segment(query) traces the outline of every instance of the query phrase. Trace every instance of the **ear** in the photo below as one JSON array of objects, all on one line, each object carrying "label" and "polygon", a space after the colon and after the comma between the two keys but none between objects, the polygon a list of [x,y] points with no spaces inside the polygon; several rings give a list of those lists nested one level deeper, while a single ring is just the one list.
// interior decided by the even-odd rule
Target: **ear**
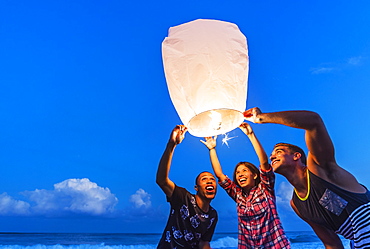
[{"label": "ear", "polygon": [[258,175],[256,174],[255,173],[253,179],[257,179]]},{"label": "ear", "polygon": [[198,190],[198,186],[196,185],[195,184],[194,188],[197,192]]},{"label": "ear", "polygon": [[296,160],[300,160],[301,156],[302,156],[301,153],[297,152],[295,152],[293,156],[293,159]]}]

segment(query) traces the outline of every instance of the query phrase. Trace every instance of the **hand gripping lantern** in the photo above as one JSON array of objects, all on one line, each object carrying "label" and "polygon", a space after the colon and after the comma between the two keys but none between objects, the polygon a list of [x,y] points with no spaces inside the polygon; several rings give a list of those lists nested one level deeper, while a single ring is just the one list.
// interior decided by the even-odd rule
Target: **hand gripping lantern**
[{"label": "hand gripping lantern", "polygon": [[187,127],[190,134],[199,137],[208,137],[226,133],[238,127],[244,120],[243,113],[246,108],[248,69],[249,63],[246,37],[242,34],[236,24],[216,20],[198,19],[169,29],[169,34],[162,43],[162,53],[164,68],[167,84],[171,99],[183,124]]}]

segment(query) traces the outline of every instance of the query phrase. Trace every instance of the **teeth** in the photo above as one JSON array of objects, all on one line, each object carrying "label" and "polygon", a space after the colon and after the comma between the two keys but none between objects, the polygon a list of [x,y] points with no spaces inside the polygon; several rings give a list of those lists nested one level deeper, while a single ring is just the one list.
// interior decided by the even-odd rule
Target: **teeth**
[{"label": "teeth", "polygon": [[207,185],[206,190],[213,190],[215,188],[212,186],[208,186]]}]

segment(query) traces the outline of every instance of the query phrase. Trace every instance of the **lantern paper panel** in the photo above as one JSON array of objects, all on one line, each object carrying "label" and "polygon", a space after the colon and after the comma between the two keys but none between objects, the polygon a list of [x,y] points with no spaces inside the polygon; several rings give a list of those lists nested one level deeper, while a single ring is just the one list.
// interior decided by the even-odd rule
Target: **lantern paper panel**
[{"label": "lantern paper panel", "polygon": [[235,24],[216,20],[198,19],[169,29],[169,34],[162,43],[162,52],[163,62],[167,84],[171,99],[181,120],[191,134],[200,137],[207,137],[226,133],[238,127],[244,120],[243,113],[246,108],[248,69],[249,64],[246,38]]}]

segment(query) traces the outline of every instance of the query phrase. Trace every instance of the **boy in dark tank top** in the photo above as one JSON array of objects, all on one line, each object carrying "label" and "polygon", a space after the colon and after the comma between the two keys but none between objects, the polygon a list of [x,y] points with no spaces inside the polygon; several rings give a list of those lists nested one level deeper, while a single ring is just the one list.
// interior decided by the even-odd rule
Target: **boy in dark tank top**
[{"label": "boy in dark tank top", "polygon": [[268,113],[263,113],[257,108],[251,108],[244,113],[247,120],[256,123],[274,123],[305,130],[305,141],[309,151],[307,159],[302,149],[294,145],[283,143],[276,144],[270,157],[271,165],[276,173],[283,175],[294,187],[294,191],[291,205],[295,212],[305,221],[309,224],[327,248],[344,248],[337,233],[352,241],[355,248],[370,248],[370,194],[367,188],[360,184],[354,176],[337,164],[334,155],[334,146],[321,118],[317,113],[308,111],[288,111]]}]

